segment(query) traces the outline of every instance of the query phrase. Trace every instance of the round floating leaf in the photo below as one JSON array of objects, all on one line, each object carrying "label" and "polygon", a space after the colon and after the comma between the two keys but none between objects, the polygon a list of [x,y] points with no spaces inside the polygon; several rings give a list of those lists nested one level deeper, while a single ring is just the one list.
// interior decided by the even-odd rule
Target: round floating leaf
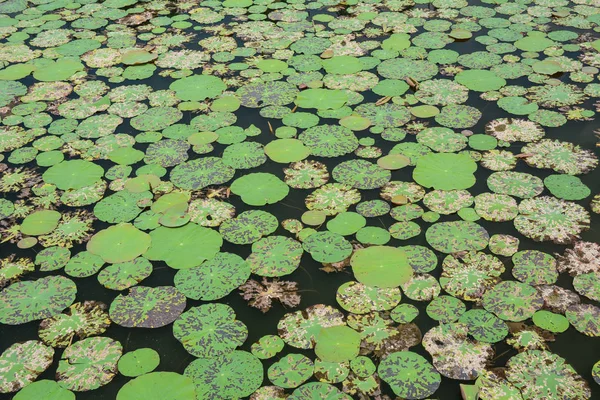
[{"label": "round floating leaf", "polygon": [[127,295],[120,294],[111,304],[109,312],[112,321],[124,327],[155,328],[161,327],[169,324],[179,317],[185,308],[186,302],[185,296],[179,292],[176,288],[169,286],[164,286],[152,288],[140,286],[137,286],[130,289]]},{"label": "round floating leaf", "polygon": [[470,89],[479,92],[486,92],[499,89],[505,85],[506,85],[506,81],[492,72],[487,70],[478,70],[474,69],[472,70],[468,70],[462,71],[456,75],[456,81]]},{"label": "round floating leaf", "polygon": [[349,361],[358,356],[361,339],[360,334],[354,330],[346,326],[335,326],[322,329],[316,338],[315,354],[322,360],[328,362],[340,362]]},{"label": "round floating leaf", "polygon": [[171,173],[171,180],[176,187],[187,190],[198,190],[210,185],[219,185],[227,182],[234,177],[235,170],[224,163],[222,159],[217,157],[206,157],[181,163],[174,168]]},{"label": "round floating leaf", "polygon": [[75,337],[82,339],[91,336],[99,335],[105,332],[111,322],[106,311],[107,306],[103,303],[95,301],[86,301],[82,303],[75,303],[64,313],[45,319],[40,323],[39,334],[40,338],[47,344],[57,348],[66,347],[73,341]]},{"label": "round floating leaf", "polygon": [[241,257],[235,254],[227,253],[218,253],[215,257],[203,263],[197,267],[178,271],[174,278],[174,282],[177,289],[187,297],[196,300],[216,300],[226,296],[236,288],[240,286],[246,282],[250,276],[251,268]]},{"label": "round floating leaf", "polygon": [[285,388],[295,388],[302,384],[312,376],[314,368],[313,362],[307,357],[301,354],[289,354],[272,365],[268,370],[268,376],[270,381],[277,386]]},{"label": "round floating leaf", "polygon": [[315,261],[323,263],[334,263],[344,260],[352,254],[352,245],[341,235],[326,231],[314,233],[304,240],[303,246],[304,250],[311,254],[311,255]]},{"label": "round floating leaf", "polygon": [[550,175],[544,179],[544,184],[552,194],[556,197],[567,200],[582,200],[591,195],[591,190],[586,185],[582,183],[581,179],[575,176],[561,174],[559,175]]},{"label": "round floating leaf", "polygon": [[273,357],[283,349],[285,344],[282,339],[278,336],[274,335],[265,335],[256,342],[251,347],[252,354],[261,359],[268,359]]},{"label": "round floating leaf", "polygon": [[63,190],[72,189],[79,189],[93,184],[103,176],[104,172],[103,168],[93,162],[81,160],[70,160],[68,161],[63,161],[51,167],[43,174],[43,178],[46,183],[53,184],[58,188]]},{"label": "round floating leaf", "polygon": [[190,268],[199,265],[205,260],[213,258],[219,250],[222,244],[222,239],[220,234],[212,229],[203,227],[193,223],[189,223],[181,227],[171,228],[161,226],[150,233],[151,241],[152,244],[144,256],[150,260],[158,260],[166,262],[171,268],[180,269]]},{"label": "round floating leaf", "polygon": [[194,75],[189,77],[178,79],[169,86],[169,89],[173,90],[178,98],[185,101],[202,101],[208,98],[217,98],[228,87],[219,77],[208,75]]},{"label": "round floating leaf", "polygon": [[93,337],[71,344],[63,353],[56,372],[56,376],[57,380],[61,386],[74,391],[85,391],[92,390],[107,384],[113,379],[117,372],[117,363],[122,354],[122,347],[119,342],[107,337]]},{"label": "round floating leaf", "polygon": [[191,308],[180,316],[175,322],[173,328],[173,334],[189,353],[197,357],[216,357],[229,354],[246,340],[248,332],[246,327],[242,322],[235,319],[236,315],[232,308],[224,304],[207,304]]},{"label": "round floating leaf", "polygon": [[300,161],[306,159],[310,154],[310,149],[305,146],[303,142],[297,139],[278,139],[269,142],[264,149],[265,154],[272,160],[278,163],[287,163]]},{"label": "round floating leaf", "polygon": [[16,343],[7,348],[0,357],[0,393],[7,393],[14,392],[28,385],[32,382],[52,364],[54,353],[53,349],[36,340],[31,340],[21,343]]},{"label": "round floating leaf", "polygon": [[186,368],[184,374],[192,379],[196,388],[197,398],[223,399],[224,400],[249,396],[259,388],[263,381],[263,367],[259,359],[250,353],[236,350],[228,354],[213,358],[202,358],[192,361]]},{"label": "round floating leaf", "polygon": [[308,89],[301,92],[297,95],[295,102],[300,108],[315,108],[320,110],[337,109],[345,105],[348,100],[348,95],[343,90],[337,90],[323,89],[317,88],[319,89]]},{"label": "round floating leaf", "polygon": [[540,328],[547,330],[554,333],[561,333],[565,331],[569,328],[569,322],[567,318],[562,315],[553,313],[549,311],[543,310],[537,310],[532,317],[534,324]]},{"label": "round floating leaf", "polygon": [[45,400],[76,400],[75,394],[67,389],[61,387],[57,382],[49,380],[40,380],[30,384],[18,392],[12,400],[38,400],[43,398]]},{"label": "round floating leaf", "polygon": [[523,283],[511,281],[502,281],[490,290],[483,296],[483,305],[485,309],[495,314],[503,320],[516,322],[523,321],[533,316],[533,314],[543,306],[544,302],[542,297],[535,288]]},{"label": "round floating leaf", "polygon": [[396,395],[408,399],[424,399],[436,392],[441,382],[441,376],[425,358],[418,354],[408,351],[399,351],[391,354],[382,360],[378,368],[378,373],[382,380],[389,384]]},{"label": "round floating leaf", "polygon": [[47,234],[55,229],[61,217],[59,212],[52,210],[41,210],[28,215],[23,221],[20,229],[22,234],[35,236]]},{"label": "round floating leaf", "polygon": [[487,343],[496,343],[502,341],[507,336],[509,329],[506,323],[491,313],[480,309],[470,309],[463,314],[459,319],[459,322],[467,325],[469,330],[469,334],[479,341]]},{"label": "round floating leaf", "polygon": [[156,351],[150,348],[141,348],[134,351],[128,352],[121,357],[118,362],[118,369],[121,374],[128,377],[136,377],[153,371],[160,363],[160,356]]},{"label": "round floating leaf", "polygon": [[75,298],[77,290],[75,283],[69,279],[61,276],[50,276],[31,281],[17,282],[11,285],[0,292],[0,322],[9,325],[17,325],[40,319],[51,317],[59,313],[72,304]]},{"label": "round floating leaf", "polygon": [[300,264],[300,260],[303,253],[302,245],[295,240],[282,236],[269,236],[258,241],[252,244],[252,252],[246,260],[252,270],[252,273],[262,276],[271,277],[275,277],[287,275],[296,270]]},{"label": "round floating leaf", "polygon": [[476,223],[467,221],[455,221],[451,222],[442,222],[432,225],[426,232],[426,240],[434,249],[444,253],[454,253],[462,251],[481,250],[487,246],[489,239],[489,235],[485,229]]},{"label": "round floating leaf", "polygon": [[232,193],[239,195],[244,203],[254,206],[261,206],[275,203],[286,197],[289,192],[289,186],[274,175],[269,173],[252,173],[243,176],[235,180],[230,187]]},{"label": "round floating leaf", "polygon": [[333,307],[320,304],[308,307],[304,310],[286,314],[279,322],[278,327],[279,334],[284,341],[289,345],[297,348],[308,349],[313,347],[316,339],[322,328],[327,327],[345,325],[343,313]]},{"label": "round floating leaf", "polygon": [[507,363],[506,379],[513,385],[520,390],[523,397],[527,399],[540,398],[560,398],[577,400],[590,399],[591,393],[586,381],[576,373],[576,371],[562,357],[545,350],[528,350],[513,356]]},{"label": "round floating leaf", "polygon": [[119,391],[116,398],[118,400],[196,400],[196,392],[194,383],[191,378],[172,372],[153,372],[138,377],[126,383]]},{"label": "round floating leaf", "polygon": [[146,278],[151,275],[153,268],[151,262],[145,258],[139,257],[132,261],[123,263],[114,264],[102,269],[98,275],[98,282],[105,287],[112,290],[123,290],[135,285],[136,285]]},{"label": "round floating leaf", "polygon": [[440,153],[429,154],[419,158],[415,169],[413,172],[413,179],[419,184],[426,187],[443,190],[464,189],[469,188],[475,184],[475,177],[473,174],[477,168],[477,164],[469,156],[462,154]]},{"label": "round floating leaf", "polygon": [[413,275],[413,271],[408,262],[407,256],[401,249],[388,246],[372,246],[367,248],[357,250],[353,255],[350,261],[355,276],[358,281],[368,286],[373,286],[385,288],[396,287],[409,281]]},{"label": "round floating leaf", "polygon": [[100,256],[106,263],[121,263],[134,260],[134,259],[147,251],[150,246],[151,240],[150,235],[146,234],[129,223],[121,223],[100,231],[91,238],[87,245],[87,250],[91,253]]}]

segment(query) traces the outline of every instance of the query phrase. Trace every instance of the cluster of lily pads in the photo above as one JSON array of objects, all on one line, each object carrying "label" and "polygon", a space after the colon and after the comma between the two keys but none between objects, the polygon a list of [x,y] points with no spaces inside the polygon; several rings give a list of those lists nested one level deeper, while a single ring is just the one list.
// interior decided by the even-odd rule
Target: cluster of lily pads
[{"label": "cluster of lily pads", "polygon": [[[589,337],[600,337],[600,245],[581,237],[591,224],[591,212],[600,213],[600,200],[580,177],[594,170],[599,161],[594,152],[556,134],[558,126],[575,133],[600,110],[600,5],[584,0],[281,0],[105,0],[0,0],[0,325],[36,325],[37,337],[3,337],[0,359],[0,393],[14,393],[14,400],[75,400],[75,394],[113,384],[118,373],[129,380],[118,389],[117,400],[290,399],[422,399],[434,397],[444,379],[459,387],[465,400],[592,399],[591,378],[600,384],[600,361],[589,371],[577,371],[548,344],[568,329]],[[133,330],[172,327],[173,336],[193,360],[178,371],[165,371],[151,342],[134,350],[110,336],[114,325]],[[344,282],[318,304],[304,304],[299,272],[323,281],[338,273]],[[249,329],[241,313],[281,312],[270,333],[248,344]],[[77,289],[92,276],[112,299],[108,305]],[[168,268],[172,278],[161,286],[144,284],[156,268]],[[234,297],[246,299],[249,309],[235,309],[228,303]],[[508,348],[508,361],[499,363],[498,347]],[[535,242],[551,243],[555,251],[542,251]],[[37,379],[47,371],[54,371],[54,379]]]}]

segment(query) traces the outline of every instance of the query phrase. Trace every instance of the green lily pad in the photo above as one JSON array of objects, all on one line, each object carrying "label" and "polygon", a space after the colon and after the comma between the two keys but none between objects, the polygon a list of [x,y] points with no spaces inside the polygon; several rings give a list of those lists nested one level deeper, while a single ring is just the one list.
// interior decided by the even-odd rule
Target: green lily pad
[{"label": "green lily pad", "polygon": [[137,286],[130,289],[129,293],[125,295],[121,294],[114,299],[110,307],[110,317],[113,322],[125,327],[152,328],[158,328],[169,324],[179,317],[185,308],[186,304],[185,296],[179,292],[176,288],[169,286],[161,286],[153,288],[140,286]]},{"label": "green lily pad", "polygon": [[17,325],[26,323],[32,321],[51,317],[61,312],[73,303],[77,290],[75,283],[69,279],[61,276],[50,276],[31,281],[17,282],[11,285],[0,292],[0,322],[10,325]]},{"label": "green lily pad", "polygon": [[103,176],[104,172],[103,168],[93,162],[81,160],[71,160],[67,161],[63,161],[49,168],[43,175],[43,179],[47,183],[56,185],[60,189],[64,190],[71,189],[79,189],[91,185],[97,181]]},{"label": "green lily pad", "polygon": [[267,173],[253,173],[241,177],[235,180],[230,187],[232,193],[241,196],[243,202],[253,206],[262,206],[266,204],[273,204],[285,198],[289,192],[289,187],[282,181],[274,175]]},{"label": "green lily pad", "polygon": [[118,361],[118,370],[122,375],[130,377],[136,377],[151,372],[159,365],[160,357],[156,351],[150,348],[142,348],[125,353]]},{"label": "green lily pad", "polygon": [[334,326],[321,329],[316,338],[315,354],[322,360],[328,362],[340,362],[349,361],[358,356],[361,339],[360,334],[354,330],[346,326]]},{"label": "green lily pad", "polygon": [[388,246],[372,246],[367,248],[357,250],[353,255],[350,261],[355,276],[358,281],[368,286],[372,286],[384,288],[396,287],[408,281],[412,277],[413,271],[409,264],[405,253],[400,249]]},{"label": "green lily pad", "polygon": [[201,101],[210,98],[215,98],[222,94],[222,93],[227,87],[220,78],[208,75],[194,75],[189,77],[178,79],[169,86],[169,89],[173,90],[178,98],[185,101]]},{"label": "green lily pad", "polygon": [[17,393],[13,399],[16,400],[35,400],[43,398],[47,400],[75,400],[75,394],[67,389],[61,387],[57,382],[49,380],[39,380],[28,385]]},{"label": "green lily pad", "polygon": [[312,376],[314,368],[313,362],[307,357],[301,354],[289,354],[285,357],[284,357],[272,365],[268,370],[268,376],[270,381],[277,386],[285,388],[294,388],[299,386]]},{"label": "green lily pad", "polygon": [[435,393],[440,385],[441,381],[440,375],[428,361],[420,355],[409,351],[399,351],[391,354],[382,360],[378,368],[378,373],[382,380],[389,384],[396,395],[408,399],[423,399],[428,397]]},{"label": "green lily pad", "polygon": [[250,276],[251,266],[243,260],[240,256],[230,253],[217,253],[216,257],[204,262],[199,266],[178,271],[174,279],[174,283],[176,288],[187,297],[196,300],[216,300],[226,296],[235,289],[247,281]]},{"label": "green lily pad", "polygon": [[41,322],[38,334],[44,343],[56,348],[62,348],[66,347],[73,341],[75,337],[82,339],[104,333],[111,323],[108,314],[106,310],[107,306],[103,303],[95,301],[86,301],[82,303],[76,303],[69,307],[66,313],[58,314],[49,318],[45,319]]},{"label": "green lily pad", "polygon": [[196,400],[196,392],[194,383],[191,378],[172,372],[154,372],[142,375],[126,383],[119,391],[116,398],[118,400]]},{"label": "green lily pad", "polygon": [[429,154],[418,159],[416,167],[413,173],[413,178],[416,182],[425,187],[444,190],[461,189],[467,189],[475,184],[475,178],[473,174],[477,170],[477,165],[469,156],[460,154],[451,154],[441,153],[439,154]]},{"label": "green lily pad", "polygon": [[21,232],[26,235],[30,235],[35,236],[47,234],[54,230],[57,226],[61,216],[59,212],[52,210],[44,210],[40,211],[37,211],[27,216],[21,225]]},{"label": "green lily pad", "polygon": [[122,354],[122,346],[119,342],[107,337],[91,337],[72,344],[63,353],[56,372],[56,376],[58,383],[63,387],[75,391],[85,391],[92,390],[107,384],[114,378],[117,373],[117,363]]},{"label": "green lily pad", "polygon": [[88,243],[87,248],[90,253],[100,256],[105,262],[112,263],[121,263],[134,260],[137,257],[144,253],[150,248],[151,240],[151,236],[145,233],[128,223],[122,223],[110,227],[95,234]]},{"label": "green lily pad", "polygon": [[184,375],[192,379],[196,388],[197,398],[229,399],[249,396],[259,388],[263,381],[263,367],[259,359],[255,356],[245,351],[236,350],[230,353],[213,358],[200,358],[193,361],[186,367]]},{"label": "green lily pad", "polygon": [[150,233],[151,241],[151,245],[144,255],[148,260],[158,260],[166,262],[171,268],[178,269],[190,268],[199,265],[205,260],[213,258],[220,249],[223,241],[219,233],[209,228],[202,227],[193,223],[189,223],[183,226],[174,228],[160,227],[154,230]]},{"label": "green lily pad", "polygon": [[54,353],[53,349],[36,340],[31,340],[21,343],[16,343],[8,347],[0,356],[0,371],[4,371],[0,377],[0,393],[6,393],[15,392],[31,383],[52,364]]},{"label": "green lily pad", "polygon": [[241,345],[247,338],[247,327],[240,321],[235,319],[236,315],[232,308],[224,304],[207,304],[191,308],[180,316],[175,322],[173,328],[173,334],[189,353],[197,357],[205,357],[209,358],[222,356],[231,353],[236,347]]}]

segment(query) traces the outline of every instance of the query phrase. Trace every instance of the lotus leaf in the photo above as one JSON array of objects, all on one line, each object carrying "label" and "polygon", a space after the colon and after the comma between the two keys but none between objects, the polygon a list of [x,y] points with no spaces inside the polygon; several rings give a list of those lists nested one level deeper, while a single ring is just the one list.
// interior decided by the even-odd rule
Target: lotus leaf
[{"label": "lotus leaf", "polygon": [[523,321],[531,317],[536,311],[542,307],[544,303],[543,299],[539,293],[535,288],[523,283],[511,281],[504,281],[499,283],[486,293],[483,297],[483,305],[486,310],[492,312],[502,319],[508,321]]},{"label": "lotus leaf", "polygon": [[349,361],[358,356],[361,338],[359,333],[352,329],[346,326],[334,326],[321,329],[316,338],[315,354],[322,360],[328,362],[337,362]]},{"label": "lotus leaf", "polygon": [[507,364],[506,378],[513,385],[520,390],[525,399],[540,398],[565,398],[582,400],[591,398],[591,393],[587,384],[563,358],[544,350],[530,350],[518,354],[512,357]]},{"label": "lotus leaf", "polygon": [[282,181],[274,175],[267,173],[252,173],[241,177],[235,180],[230,187],[232,193],[239,195],[244,203],[254,206],[262,206],[266,204],[272,204],[278,202],[287,196],[289,192],[289,187]]},{"label": "lotus leaf", "polygon": [[77,291],[75,283],[69,279],[61,276],[49,276],[32,281],[18,282],[11,285],[0,292],[0,322],[11,325],[23,324],[32,321],[51,317],[59,313],[73,303]]},{"label": "lotus leaf", "polygon": [[117,363],[122,354],[122,346],[119,342],[107,337],[91,337],[75,343],[69,346],[63,353],[56,372],[56,376],[58,383],[63,387],[75,391],[85,391],[92,390],[109,383],[115,376],[117,372]]},{"label": "lotus leaf", "polygon": [[193,381],[188,377],[172,372],[154,372],[142,375],[126,383],[119,391],[116,398],[118,400],[196,400],[196,391]]},{"label": "lotus leaf", "polygon": [[213,358],[199,358],[190,363],[186,368],[184,374],[188,377],[192,379],[196,388],[197,398],[230,399],[249,396],[259,388],[263,381],[263,367],[259,359],[250,353],[237,350],[230,353]]},{"label": "lotus leaf", "polygon": [[472,309],[467,311],[459,318],[458,322],[468,325],[469,334],[478,341],[486,343],[496,343],[501,341],[507,336],[509,329],[506,323],[491,313],[480,309]]},{"label": "lotus leaf", "polygon": [[89,161],[79,160],[71,160],[69,161],[63,161],[51,167],[43,174],[43,178],[46,183],[53,184],[60,189],[64,190],[71,189],[79,189],[91,185],[100,179],[104,173],[102,167]]},{"label": "lotus leaf", "polygon": [[230,219],[221,224],[220,232],[227,241],[236,244],[249,244],[258,240],[262,237],[271,234],[277,229],[278,223],[277,218],[271,214],[260,210],[249,210],[239,214],[235,219]]},{"label": "lotus leaf", "polygon": [[289,354],[285,357],[284,357],[269,367],[268,374],[269,380],[274,384],[280,387],[287,388],[294,388],[299,386],[312,376],[314,368],[313,362],[307,357],[301,354]]},{"label": "lotus leaf", "polygon": [[337,109],[345,105],[348,100],[348,95],[343,91],[339,90],[335,90],[315,88],[316,89],[308,89],[301,92],[297,95],[295,102],[299,107],[306,108],[315,108],[320,110]]},{"label": "lotus leaf", "polygon": [[134,259],[147,251],[150,246],[151,240],[150,236],[128,223],[122,223],[110,227],[95,234],[88,243],[87,248],[90,253],[100,256],[105,262],[112,263],[121,263],[134,260]]},{"label": "lotus leaf", "polygon": [[309,307],[304,310],[286,314],[278,323],[278,331],[281,338],[290,346],[303,349],[308,349],[313,347],[316,339],[322,328],[336,326],[344,325],[344,316],[339,310],[327,305],[318,304]]},{"label": "lotus leaf", "polygon": [[232,291],[246,282],[250,276],[251,266],[238,255],[230,253],[218,253],[215,257],[207,261],[196,267],[181,270],[175,275],[174,282],[177,289],[187,297],[196,300],[216,300],[226,296]]},{"label": "lotus leaf", "polygon": [[313,156],[326,157],[338,157],[349,153],[355,150],[358,146],[358,140],[352,131],[346,127],[334,125],[318,125],[307,129],[299,135],[298,139],[304,143],[310,150]]},{"label": "lotus leaf", "polygon": [[426,359],[420,355],[409,351],[399,351],[391,354],[382,360],[378,368],[378,373],[382,380],[389,384],[396,395],[408,399],[424,399],[436,392],[441,382],[441,377]]},{"label": "lotus leaf", "polygon": [[381,187],[390,181],[391,177],[391,172],[380,167],[365,160],[351,160],[340,163],[333,169],[332,174],[333,178],[339,182],[358,189],[373,189]]},{"label": "lotus leaf", "polygon": [[0,356],[0,393],[6,393],[15,392],[31,383],[52,364],[54,353],[53,349],[36,340],[32,340],[21,343],[16,343],[8,347]]},{"label": "lotus leaf", "polygon": [[317,399],[340,400],[349,400],[351,397],[341,392],[334,386],[321,382],[310,382],[298,387],[288,398],[288,400]]},{"label": "lotus leaf", "polygon": [[132,377],[136,377],[151,372],[159,365],[160,357],[156,351],[150,348],[141,348],[134,351],[126,352],[119,360],[117,365],[120,373],[125,376]]},{"label": "lotus leaf", "polygon": [[311,152],[309,148],[305,146],[303,142],[297,139],[278,139],[272,141],[265,146],[265,154],[272,160],[279,163],[284,163],[297,162],[303,160],[309,156]]},{"label": "lotus leaf", "polygon": [[21,225],[21,232],[26,235],[31,235],[35,236],[47,234],[54,230],[58,224],[61,216],[59,212],[52,210],[41,210],[28,215]]},{"label": "lotus leaf", "polygon": [[418,159],[416,167],[413,173],[413,178],[416,182],[425,187],[443,190],[463,189],[467,189],[475,184],[475,178],[473,174],[477,170],[477,165],[469,156],[461,154],[442,153],[438,154],[429,154]]},{"label": "lotus leaf", "polygon": [[236,315],[232,308],[224,304],[207,304],[191,308],[180,316],[173,325],[173,334],[182,344],[189,353],[197,357],[215,358],[229,354],[246,340],[248,332],[246,327],[242,322],[235,319]]},{"label": "lotus leaf", "polygon": [[110,325],[110,320],[106,311],[107,306],[103,303],[95,301],[86,301],[82,303],[76,303],[69,307],[66,313],[59,314],[50,318],[45,319],[40,323],[39,334],[40,338],[47,344],[55,348],[66,347],[72,342],[75,337],[82,339],[104,333]]},{"label": "lotus leaf", "polygon": [[303,251],[301,244],[293,239],[281,236],[269,236],[258,241],[252,244],[252,252],[246,260],[250,267],[253,273],[261,276],[274,277],[288,275],[298,268]]},{"label": "lotus leaf", "polygon": [[330,263],[339,262],[349,257],[352,253],[352,245],[343,236],[330,232],[327,231],[314,233],[304,240],[303,246],[304,250],[311,254],[314,260],[323,263]]},{"label": "lotus leaf", "polygon": [[13,399],[18,400],[35,400],[43,398],[46,400],[75,400],[75,394],[67,389],[61,387],[57,382],[49,380],[40,380],[28,385],[17,393]]},{"label": "lotus leaf", "polygon": [[408,281],[412,277],[413,271],[408,262],[407,256],[401,249],[388,246],[372,246],[367,248],[357,250],[352,256],[350,263],[357,280],[365,285],[386,288],[396,287]]},{"label": "lotus leaf", "polygon": [[233,177],[235,170],[225,164],[221,158],[213,157],[204,157],[206,158],[197,159],[179,164],[171,171],[171,180],[178,188],[189,190],[198,190],[210,185],[216,185],[228,182]]},{"label": "lotus leaf", "polygon": [[181,79],[178,79],[168,87],[175,92],[177,97],[182,100],[187,101],[193,100],[196,101],[201,101],[210,98],[212,99],[218,97],[227,87],[220,78],[208,75],[195,75]]},{"label": "lotus leaf", "polygon": [[185,296],[179,292],[176,288],[169,286],[165,286],[152,288],[140,286],[137,286],[130,289],[129,293],[126,295],[121,294],[115,298],[110,307],[110,317],[113,322],[125,327],[154,328],[158,328],[169,324],[179,317],[185,308],[186,302]]},{"label": "lotus leaf", "polygon": [[476,378],[479,374],[485,370],[486,365],[490,360],[493,354],[492,346],[489,344],[471,340],[467,336],[468,329],[467,325],[459,323],[450,323],[437,326],[429,330],[423,337],[423,346],[426,351],[430,353],[433,359],[433,364],[437,371],[443,375],[452,379],[471,380]]},{"label": "lotus leaf", "polygon": [[283,349],[285,344],[282,339],[278,336],[274,335],[265,335],[256,342],[251,347],[252,354],[261,359],[268,359],[273,357]]},{"label": "lotus leaf", "polygon": [[151,246],[144,255],[148,260],[158,260],[166,262],[171,268],[178,269],[185,269],[200,265],[204,261],[213,258],[219,250],[222,244],[222,239],[219,233],[209,228],[202,227],[193,223],[189,223],[181,227],[171,228],[161,226],[150,233],[151,241]]},{"label": "lotus leaf", "polygon": [[453,253],[462,251],[477,250],[482,250],[487,246],[489,239],[489,235],[485,229],[479,225],[473,222],[463,221],[455,221],[453,222],[442,222],[434,224],[426,232],[426,237],[427,241],[434,249],[444,253]]}]

